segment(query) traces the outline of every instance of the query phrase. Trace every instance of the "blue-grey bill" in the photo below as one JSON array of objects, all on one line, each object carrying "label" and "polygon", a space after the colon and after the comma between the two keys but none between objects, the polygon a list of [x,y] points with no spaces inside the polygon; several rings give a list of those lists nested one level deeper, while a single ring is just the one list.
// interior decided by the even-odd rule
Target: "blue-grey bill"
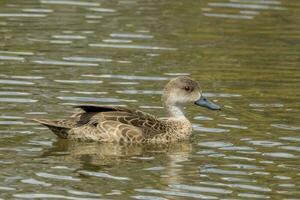
[{"label": "blue-grey bill", "polygon": [[220,110],[221,108],[220,106],[206,99],[205,97],[201,96],[201,98],[196,101],[195,104],[199,106],[205,107],[212,110]]}]

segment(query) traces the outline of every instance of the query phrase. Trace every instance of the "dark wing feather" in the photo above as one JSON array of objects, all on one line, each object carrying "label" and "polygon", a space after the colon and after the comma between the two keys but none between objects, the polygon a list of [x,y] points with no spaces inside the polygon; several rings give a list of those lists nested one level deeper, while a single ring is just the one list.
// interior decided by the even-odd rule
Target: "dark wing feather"
[{"label": "dark wing feather", "polygon": [[79,108],[86,112],[102,112],[117,111],[119,110],[118,107],[109,107],[103,106],[87,105],[78,105],[80,106],[75,106],[75,108]]},{"label": "dark wing feather", "polygon": [[[129,113],[133,115],[138,116],[141,118],[145,118],[149,119],[158,120],[155,116],[145,112],[139,110],[135,110],[129,109],[122,107],[118,106],[112,107],[105,106],[87,105],[81,105],[79,106],[75,106],[75,108],[79,108],[83,110],[86,113],[92,113],[96,114],[97,113],[112,112],[117,111],[122,112]],[[78,113],[81,114],[83,113]]]}]

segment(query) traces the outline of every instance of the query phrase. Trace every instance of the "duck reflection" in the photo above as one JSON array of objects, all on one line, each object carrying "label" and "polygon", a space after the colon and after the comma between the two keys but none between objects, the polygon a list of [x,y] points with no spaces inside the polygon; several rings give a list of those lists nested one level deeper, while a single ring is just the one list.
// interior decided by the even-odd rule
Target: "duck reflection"
[{"label": "duck reflection", "polygon": [[50,149],[43,153],[42,157],[55,157],[60,160],[63,159],[64,163],[76,163],[87,166],[111,166],[122,163],[133,162],[137,162],[143,160],[152,160],[159,156],[159,160],[163,159],[172,165],[182,161],[186,160],[192,150],[192,144],[188,141],[183,142],[179,143],[169,144],[153,144],[149,145],[133,144],[126,144],[104,143],[93,142],[91,143],[82,142],[66,140],[57,140]]}]

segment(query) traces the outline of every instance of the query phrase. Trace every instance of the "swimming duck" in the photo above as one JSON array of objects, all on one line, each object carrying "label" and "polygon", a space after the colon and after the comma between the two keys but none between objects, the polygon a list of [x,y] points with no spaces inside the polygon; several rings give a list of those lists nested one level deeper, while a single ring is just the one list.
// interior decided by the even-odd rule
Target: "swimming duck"
[{"label": "swimming duck", "polygon": [[75,140],[86,141],[113,142],[120,143],[166,143],[187,140],[192,132],[192,125],[185,116],[183,110],[183,106],[189,103],[193,103],[196,105],[205,107],[214,110],[219,110],[221,107],[209,101],[203,96],[199,84],[188,76],[180,76],[169,81],[163,89],[162,100],[163,105],[167,113],[167,118],[161,119],[148,113],[138,110],[134,110],[122,107],[112,107],[88,105],[83,105],[77,106],[81,111],[73,115],[68,119],[59,120],[35,119],[34,120],[47,127],[56,134],[60,138]]}]

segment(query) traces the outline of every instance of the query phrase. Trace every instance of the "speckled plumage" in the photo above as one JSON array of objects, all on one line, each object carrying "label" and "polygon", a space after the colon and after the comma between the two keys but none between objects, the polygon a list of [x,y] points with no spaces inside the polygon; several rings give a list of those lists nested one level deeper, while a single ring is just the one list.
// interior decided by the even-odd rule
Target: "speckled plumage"
[{"label": "speckled plumage", "polygon": [[186,140],[190,136],[192,129],[191,123],[189,121],[183,114],[181,110],[182,105],[187,103],[196,101],[201,95],[200,85],[187,76],[182,76],[171,80],[165,87],[163,93],[162,100],[168,114],[168,118],[164,119],[160,119],[152,115],[139,110],[133,110],[121,107],[116,107],[94,106],[90,105],[84,106],[77,106],[82,110],[75,114],[68,119],[60,120],[34,119],[36,121],[46,126],[60,138],[75,140],[86,141],[114,142],[119,143],[163,143]]}]

